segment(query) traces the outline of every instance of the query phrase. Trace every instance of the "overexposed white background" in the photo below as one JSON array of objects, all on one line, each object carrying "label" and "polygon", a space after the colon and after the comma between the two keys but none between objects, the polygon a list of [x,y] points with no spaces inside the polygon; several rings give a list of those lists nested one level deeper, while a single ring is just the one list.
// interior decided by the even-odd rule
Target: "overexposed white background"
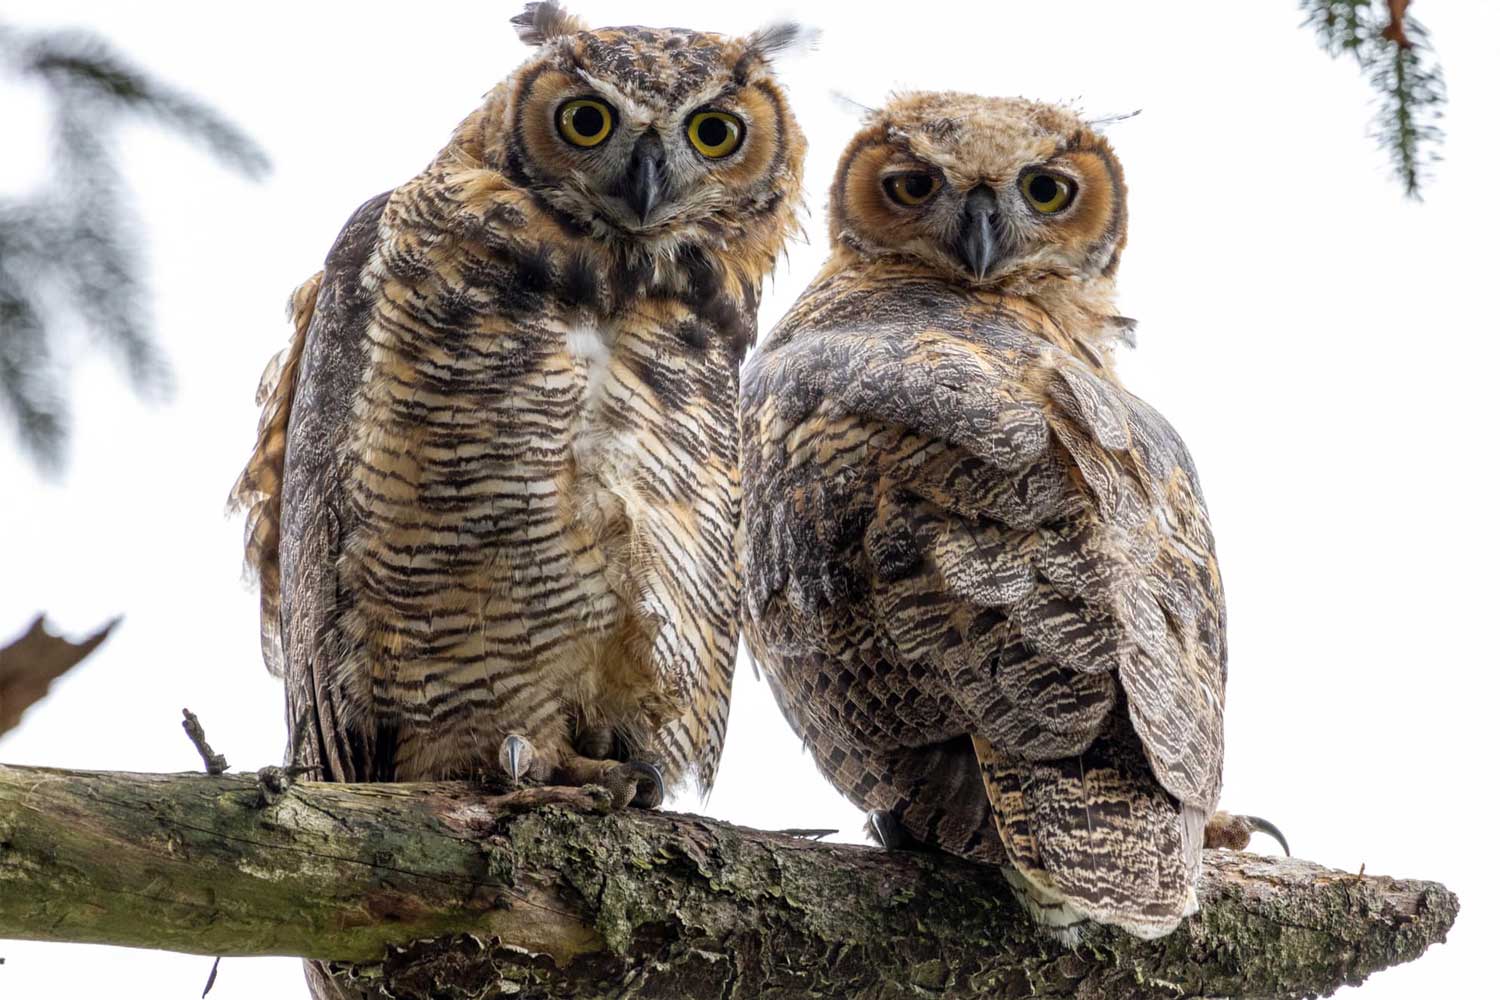
[{"label": "overexposed white background", "polygon": [[[763,302],[762,331],[777,319],[815,271],[827,248],[823,210],[834,161],[859,122],[831,91],[874,105],[892,88],[957,89],[1079,102],[1089,113],[1144,112],[1109,129],[1130,183],[1131,237],[1120,276],[1122,311],[1139,319],[1139,346],[1120,365],[1128,385],[1170,417],[1194,451],[1211,506],[1231,611],[1226,808],[1273,817],[1301,856],[1346,869],[1441,880],[1460,893],[1464,909],[1449,940],[1415,964],[1378,975],[1353,997],[1475,997],[1490,980],[1500,907],[1490,839],[1496,694],[1495,376],[1500,325],[1490,293],[1496,264],[1500,9],[1489,3],[1430,0],[1416,5],[1446,68],[1451,96],[1444,156],[1421,205],[1405,201],[1367,131],[1371,94],[1353,66],[1320,52],[1292,0],[1228,3],[1011,2],[925,4],[807,1],[794,14],[825,32],[816,52],[784,60],[782,74],[809,139],[807,244],[794,246]],[[259,663],[256,597],[241,580],[240,522],[224,518],[223,501],[253,442],[257,376],[289,334],[281,313],[288,291],[314,271],[351,210],[420,170],[482,94],[526,55],[507,22],[520,3],[206,4],[22,0],[3,15],[19,26],[95,28],[150,70],[217,105],[266,145],[276,172],[261,186],[237,180],[196,151],[146,129],[126,132],[121,152],[147,226],[158,329],[179,386],[170,405],[138,403],[97,346],[78,336],[68,350],[76,415],[71,462],[61,479],[42,480],[0,436],[0,639],[43,610],[75,636],[123,612],[118,632],[0,744],[4,762],[151,771],[196,770],[199,760],[178,726],[180,707],[194,707],[236,770],[279,761],[284,738],[280,688]],[[721,778],[703,812],[761,828],[832,826],[858,841],[861,818],[820,779],[742,657]],[[0,941],[0,998],[197,998],[212,959],[127,950]],[[577,0],[572,6],[595,24],[626,22],[745,32],[784,12],[742,3]],[[45,170],[45,108],[40,95],[0,79],[0,191],[22,191]],[[214,1000],[301,996],[296,961],[227,959]]]}]

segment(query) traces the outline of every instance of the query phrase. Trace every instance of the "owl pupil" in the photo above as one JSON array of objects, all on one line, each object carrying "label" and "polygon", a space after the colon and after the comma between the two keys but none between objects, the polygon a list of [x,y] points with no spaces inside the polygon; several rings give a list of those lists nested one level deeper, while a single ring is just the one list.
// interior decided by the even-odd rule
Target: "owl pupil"
[{"label": "owl pupil", "polygon": [[596,108],[586,106],[575,110],[571,120],[572,127],[579,135],[587,138],[598,134],[604,128],[604,119],[602,113]]},{"label": "owl pupil", "polygon": [[1042,175],[1035,177],[1030,181],[1030,193],[1035,200],[1044,203],[1052,201],[1057,195],[1059,190],[1057,182],[1053,178]]},{"label": "owl pupil", "polygon": [[908,194],[915,198],[922,198],[929,194],[933,186],[933,181],[930,176],[922,175],[915,175],[905,179],[905,186]]},{"label": "owl pupil", "polygon": [[700,123],[698,130],[700,140],[709,147],[716,147],[724,143],[729,138],[728,126],[722,119],[714,118],[709,118]]}]

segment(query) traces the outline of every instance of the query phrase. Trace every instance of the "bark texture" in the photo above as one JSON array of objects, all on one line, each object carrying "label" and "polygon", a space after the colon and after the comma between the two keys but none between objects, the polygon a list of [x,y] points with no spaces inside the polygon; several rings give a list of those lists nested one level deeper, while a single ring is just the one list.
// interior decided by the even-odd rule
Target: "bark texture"
[{"label": "bark texture", "polygon": [[68,771],[0,765],[0,937],[103,943],[215,955],[294,955],[334,961],[341,976],[393,998],[715,998],[1300,997],[1320,995],[1417,956],[1443,937],[1458,913],[1456,896],[1436,883],[1347,874],[1300,861],[1210,850],[1201,887],[1202,911],[1168,938],[1148,943],[1102,929],[1071,950],[1032,929],[997,872],[953,858],[811,842],[687,815],[640,812],[597,814],[590,792],[570,792],[571,808],[537,804],[545,792],[489,797],[463,785],[344,785],[278,782],[279,775],[158,775]]}]

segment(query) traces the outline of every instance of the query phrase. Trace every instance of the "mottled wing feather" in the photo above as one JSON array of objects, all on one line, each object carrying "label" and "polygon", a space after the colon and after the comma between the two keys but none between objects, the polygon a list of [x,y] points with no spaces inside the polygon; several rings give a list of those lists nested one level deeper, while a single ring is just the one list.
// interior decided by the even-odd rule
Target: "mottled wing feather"
[{"label": "mottled wing feather", "polygon": [[[784,708],[809,739],[821,769],[856,801],[895,810],[915,836],[932,831],[946,849],[984,857],[985,834],[952,827],[967,803],[933,801],[934,786],[956,795],[969,768],[921,782],[897,776],[900,764],[959,731],[970,733],[1004,851],[1028,879],[1031,905],[1078,912],[1149,935],[1168,931],[1193,905],[1203,822],[1216,801],[1222,772],[1223,604],[1206,515],[1186,450],[1159,414],[1031,332],[1002,326],[955,334],[873,323],[865,329],[804,332],[757,358],[745,374],[749,634],[758,656],[792,669],[772,672]],[[887,673],[899,683],[944,692],[952,717],[903,731],[907,706],[870,700]],[[782,695],[780,679],[805,675],[818,680]]]},{"label": "mottled wing feather", "polygon": [[[746,374],[747,421],[756,421],[751,439],[786,442],[789,457],[761,489],[751,477],[752,504],[771,504],[770,513],[752,516],[752,551],[763,545],[771,570],[752,558],[749,599],[764,605],[776,587],[832,598],[808,572],[838,552],[818,535],[826,530],[809,507],[845,504],[853,491],[838,488],[857,462],[877,499],[864,542],[873,565],[891,564],[890,551],[906,556],[872,578],[870,604],[901,658],[934,657],[961,667],[958,688],[974,691],[972,709],[1010,735],[987,733],[1012,752],[1032,760],[1081,750],[1097,736],[1112,707],[1113,690],[1090,675],[1118,675],[1138,733],[1160,781],[1182,800],[1208,807],[1217,799],[1220,774],[1223,678],[1222,601],[1206,518],[1186,450],[1159,414],[1038,338],[1009,330],[965,340],[942,331],[823,332],[790,342],[756,360]],[[894,429],[918,438],[898,449],[830,448],[832,441],[890,439]],[[1004,716],[1021,704],[1029,735]]]},{"label": "mottled wing feather", "polygon": [[341,608],[336,573],[341,548],[343,503],[333,459],[337,442],[345,431],[362,362],[361,334],[371,305],[359,277],[371,252],[388,195],[380,195],[356,210],[331,250],[323,272],[299,288],[292,301],[294,336],[262,401],[263,411],[258,444],[232,499],[248,506],[247,559],[261,580],[263,633],[268,667],[285,675],[289,734],[302,736],[301,744],[287,748],[290,762],[319,767],[328,780],[371,780],[379,775],[375,734],[339,710],[349,702],[357,678],[341,675],[336,666],[344,659],[338,619]]},{"label": "mottled wing feather", "polygon": [[[1219,794],[1222,673],[1221,602],[1202,510],[1181,445],[1156,414],[1039,340],[1012,333],[998,343],[897,330],[809,335],[758,359],[745,374],[750,645],[767,660],[816,657],[820,664],[771,673],[777,697],[828,778],[865,808],[889,808],[912,834],[966,855],[993,859],[992,831],[1026,879],[1038,919],[1067,923],[1076,912],[1148,935],[1168,932],[1192,909],[1205,815]],[[940,773],[913,776],[910,761],[928,759],[957,726],[974,736],[974,764],[949,753]],[[881,686],[948,693],[948,716],[923,720]],[[963,793],[977,762],[994,820],[976,828]],[[1179,554],[1185,545],[1206,558],[1207,573],[1188,573]],[[780,677],[818,680],[787,694]],[[1132,454],[1138,425],[1145,452]],[[916,676],[923,665],[942,676]]]}]

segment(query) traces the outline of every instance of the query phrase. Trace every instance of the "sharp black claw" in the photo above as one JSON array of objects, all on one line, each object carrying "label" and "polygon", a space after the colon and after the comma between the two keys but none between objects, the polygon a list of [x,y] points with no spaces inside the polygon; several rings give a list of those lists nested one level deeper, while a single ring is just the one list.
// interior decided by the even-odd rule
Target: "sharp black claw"
[{"label": "sharp black claw", "polygon": [[888,850],[901,850],[909,844],[910,839],[894,814],[887,810],[872,810],[867,817],[867,826],[869,830],[882,847]]},{"label": "sharp black claw", "polygon": [[1242,817],[1253,831],[1267,834],[1276,840],[1284,850],[1286,856],[1291,857],[1291,852],[1287,840],[1280,830],[1272,823],[1262,818],[1249,815]]},{"label": "sharp black claw", "polygon": [[665,782],[661,770],[652,762],[635,760],[629,762],[629,766],[636,770],[649,779],[651,783],[647,789],[638,788],[631,804],[644,808],[656,808],[661,805],[665,798]]}]

